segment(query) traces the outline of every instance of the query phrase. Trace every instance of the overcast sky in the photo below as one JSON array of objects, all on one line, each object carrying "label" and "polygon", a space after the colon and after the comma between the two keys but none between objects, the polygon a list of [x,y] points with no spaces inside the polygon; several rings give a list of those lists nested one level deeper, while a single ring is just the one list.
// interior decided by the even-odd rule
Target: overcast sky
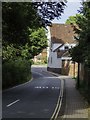
[{"label": "overcast sky", "polygon": [[79,12],[76,10],[80,10],[81,4],[81,2],[76,2],[80,0],[75,0],[75,2],[71,2],[74,0],[68,0],[70,1],[66,4],[67,6],[66,8],[65,6],[64,13],[63,15],[62,13],[61,19],[57,20],[56,18],[53,22],[54,23],[65,23],[65,22],[68,18],[69,16],[73,16]]}]

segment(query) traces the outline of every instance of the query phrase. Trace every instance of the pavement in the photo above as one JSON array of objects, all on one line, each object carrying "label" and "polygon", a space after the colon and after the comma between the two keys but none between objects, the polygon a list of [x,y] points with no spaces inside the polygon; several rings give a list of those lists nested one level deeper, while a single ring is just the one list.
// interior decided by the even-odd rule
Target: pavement
[{"label": "pavement", "polygon": [[70,77],[69,76],[65,76],[54,73],[51,74],[59,76],[60,80],[64,80],[65,85],[64,90],[63,100],[62,105],[60,109],[60,111],[56,120],[90,120],[90,106],[89,108],[88,104],[83,97],[76,88],[75,85],[76,85],[76,81]]},{"label": "pavement", "polygon": [[65,82],[65,99],[63,103],[62,104],[63,113],[59,113],[59,115],[57,119],[58,120],[78,120],[76,119],[81,120],[90,120],[90,118],[87,117],[89,117],[88,114],[89,114],[88,111],[89,110],[88,105],[87,103],[79,92],[75,87],[75,80],[68,76],[60,76],[59,74],[59,78],[64,80]]}]

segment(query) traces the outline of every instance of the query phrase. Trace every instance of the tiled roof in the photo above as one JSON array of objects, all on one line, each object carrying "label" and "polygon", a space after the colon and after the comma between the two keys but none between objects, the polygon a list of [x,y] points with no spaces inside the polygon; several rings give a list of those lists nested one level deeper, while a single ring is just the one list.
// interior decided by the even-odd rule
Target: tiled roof
[{"label": "tiled roof", "polygon": [[52,24],[52,27],[50,27],[51,37],[51,41],[54,43],[64,43],[62,44],[67,43],[76,43],[76,40],[74,39],[75,33],[72,26],[67,24]]}]

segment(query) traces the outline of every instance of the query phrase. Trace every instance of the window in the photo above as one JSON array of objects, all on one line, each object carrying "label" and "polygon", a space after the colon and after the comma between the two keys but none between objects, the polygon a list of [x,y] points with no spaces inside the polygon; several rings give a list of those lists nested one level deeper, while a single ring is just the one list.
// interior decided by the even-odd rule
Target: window
[{"label": "window", "polygon": [[70,48],[67,46],[65,46],[65,50],[68,50]]},{"label": "window", "polygon": [[50,49],[52,52],[52,48],[53,44],[51,43]]}]

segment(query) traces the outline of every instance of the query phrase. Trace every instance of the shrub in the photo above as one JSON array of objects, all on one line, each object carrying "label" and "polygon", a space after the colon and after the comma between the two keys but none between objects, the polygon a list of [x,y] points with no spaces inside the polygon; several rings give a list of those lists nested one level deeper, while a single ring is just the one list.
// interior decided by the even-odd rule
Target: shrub
[{"label": "shrub", "polygon": [[80,80],[80,84],[79,88],[78,88],[83,97],[87,100],[90,105],[90,89],[86,82],[84,81],[86,80]]},{"label": "shrub", "polygon": [[6,88],[17,85],[18,84],[23,83],[29,80],[30,80],[31,76],[31,62],[29,61],[24,60],[20,58],[14,61],[12,60],[10,60],[7,62],[3,63],[2,68],[2,81],[3,89]]}]

